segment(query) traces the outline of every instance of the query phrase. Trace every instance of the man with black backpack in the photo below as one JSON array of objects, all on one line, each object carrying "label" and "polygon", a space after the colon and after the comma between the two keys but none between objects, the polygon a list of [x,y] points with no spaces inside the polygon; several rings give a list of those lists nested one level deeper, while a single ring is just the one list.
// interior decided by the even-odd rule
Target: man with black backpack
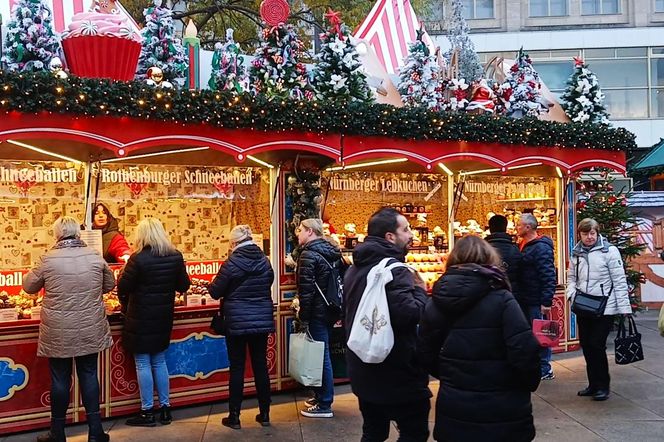
[{"label": "man with black backpack", "polygon": [[339,248],[323,238],[323,226],[322,219],[304,219],[296,231],[301,250],[297,262],[297,281],[299,308],[298,318],[299,322],[298,331],[309,333],[313,340],[325,342],[322,383],[321,387],[314,387],[314,396],[305,402],[306,408],[300,411],[303,416],[314,418],[333,418],[333,412],[331,407],[334,396],[334,386],[329,344],[331,328],[341,316],[341,288],[339,274],[341,263],[341,253]]}]

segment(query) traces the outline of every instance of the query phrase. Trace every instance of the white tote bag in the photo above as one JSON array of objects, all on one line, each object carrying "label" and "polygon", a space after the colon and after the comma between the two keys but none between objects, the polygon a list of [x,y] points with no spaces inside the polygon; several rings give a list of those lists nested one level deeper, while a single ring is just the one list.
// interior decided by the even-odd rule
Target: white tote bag
[{"label": "white tote bag", "polygon": [[385,286],[393,280],[392,270],[397,267],[406,267],[405,263],[397,262],[385,267],[391,258],[385,258],[370,270],[367,276],[367,283],[356,312],[347,343],[348,348],[360,358],[364,363],[380,363],[384,361],[391,351],[394,344],[394,337],[390,319],[389,309],[386,295]]},{"label": "white tote bag", "polygon": [[289,375],[295,380],[305,386],[322,386],[322,381],[323,364],[325,343],[321,341],[315,341],[306,333],[295,333],[290,335],[289,344],[289,366],[288,364]]}]

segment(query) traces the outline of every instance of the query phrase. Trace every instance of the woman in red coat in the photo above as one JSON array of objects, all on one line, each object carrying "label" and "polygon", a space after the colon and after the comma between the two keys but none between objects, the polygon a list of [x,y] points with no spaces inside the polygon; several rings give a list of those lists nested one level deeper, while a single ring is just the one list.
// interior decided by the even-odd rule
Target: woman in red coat
[{"label": "woman in red coat", "polygon": [[102,230],[103,251],[103,256],[106,261],[110,263],[126,262],[131,254],[131,250],[124,236],[119,231],[119,227],[117,219],[111,215],[107,206],[102,203],[97,203],[93,212],[93,229],[98,229]]}]

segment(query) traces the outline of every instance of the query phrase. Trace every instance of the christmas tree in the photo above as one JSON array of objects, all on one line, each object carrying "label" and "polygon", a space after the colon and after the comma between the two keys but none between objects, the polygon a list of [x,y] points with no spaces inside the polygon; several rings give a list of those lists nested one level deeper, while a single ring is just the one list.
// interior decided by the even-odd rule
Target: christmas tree
[{"label": "christmas tree", "polygon": [[322,45],[321,50],[315,57],[317,62],[313,72],[313,82],[316,98],[322,100],[335,100],[340,99],[354,101],[373,101],[373,96],[367,81],[367,77],[354,45],[349,40],[350,33],[346,25],[342,23],[338,12],[329,10],[325,17],[332,27],[326,32],[320,35]]},{"label": "christmas tree", "polygon": [[298,61],[304,44],[298,38],[293,25],[280,23],[278,25],[263,29],[259,36],[260,44],[255,53],[255,57],[250,68],[250,78],[252,93],[264,95],[271,99],[276,98],[282,98],[313,99],[313,93],[308,82],[306,66]]},{"label": "christmas tree", "polygon": [[13,9],[10,21],[8,25],[2,62],[12,71],[30,72],[48,69],[49,64],[52,58],[57,56],[60,48],[59,43],[54,34],[52,23],[52,12],[43,0],[17,0]]},{"label": "christmas tree", "polygon": [[469,28],[463,16],[463,4],[462,0],[451,0],[451,14],[448,20],[448,27],[447,36],[450,43],[450,50],[444,55],[450,65],[455,51],[458,55],[458,64],[459,78],[464,80],[469,84],[483,77],[484,71],[480,62],[479,57],[475,51],[474,45],[468,36]]},{"label": "christmas tree", "polygon": [[233,40],[233,29],[228,29],[226,33],[226,43],[222,45],[221,43],[216,43],[212,63],[212,70],[211,77],[208,83],[209,87],[213,90],[228,90],[238,94],[242,93],[248,90],[248,77],[246,69],[243,65],[244,58],[240,55],[239,45]]},{"label": "christmas tree", "polygon": [[518,53],[516,63],[511,67],[502,90],[504,100],[509,97],[506,115],[513,118],[536,117],[541,114],[548,112],[548,106],[544,102],[541,92],[541,82],[538,74],[532,65],[530,57],[521,48]]},{"label": "christmas tree", "polygon": [[604,95],[601,90],[597,77],[592,71],[588,69],[588,66],[582,59],[575,57],[575,70],[567,82],[567,87],[561,98],[561,105],[570,119],[575,122],[587,122],[593,124],[609,124],[608,113],[603,103]]},{"label": "christmas tree", "polygon": [[409,45],[409,53],[404,61],[404,65],[400,69],[400,81],[398,87],[402,101],[407,106],[424,106],[431,109],[438,110],[442,108],[444,99],[443,94],[443,87],[440,80],[440,68],[436,60],[435,56],[431,54],[429,49],[423,41],[424,30],[419,30],[417,33],[417,40]]},{"label": "christmas tree", "polygon": [[606,173],[602,172],[599,179],[589,182],[581,182],[577,184],[578,201],[577,206],[577,221],[586,218],[592,218],[600,224],[600,234],[619,249],[626,271],[630,301],[634,310],[638,309],[638,301],[637,290],[640,282],[645,282],[643,274],[631,268],[630,261],[638,255],[645,246],[636,242],[633,230],[638,224],[636,217],[628,205],[629,189],[614,190],[613,181]]},{"label": "christmas tree", "polygon": [[164,79],[180,86],[184,85],[187,67],[187,63],[184,49],[180,40],[174,37],[175,30],[173,25],[172,10],[161,6],[163,0],[154,0],[154,6],[145,9],[143,13],[146,21],[145,26],[141,32],[143,39],[141,53],[139,58],[136,79],[146,79],[148,68],[157,67],[163,71]]}]

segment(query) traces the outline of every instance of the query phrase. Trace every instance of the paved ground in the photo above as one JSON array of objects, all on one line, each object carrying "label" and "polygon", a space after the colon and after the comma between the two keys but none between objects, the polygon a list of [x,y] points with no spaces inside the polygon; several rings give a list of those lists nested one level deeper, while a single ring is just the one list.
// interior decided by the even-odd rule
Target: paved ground
[{"label": "paved ground", "polygon": [[[575,442],[580,441],[664,441],[664,340],[657,332],[657,312],[651,311],[640,315],[637,319],[643,338],[646,359],[639,363],[627,366],[616,366],[611,355],[612,395],[608,401],[600,403],[576,396],[576,391],[586,386],[584,362],[580,352],[554,356],[555,380],[544,382],[533,396],[537,441]],[[254,399],[246,400],[241,418],[244,429],[237,431],[221,426],[220,419],[227,414],[227,402],[175,410],[173,425],[142,429],[125,426],[124,419],[106,421],[103,426],[110,432],[112,441],[179,442],[219,441],[225,439],[248,441],[310,441],[315,442],[360,440],[361,420],[356,399],[348,386],[339,386],[336,391],[333,419],[308,419],[300,416],[298,412],[306,398],[303,391],[276,395],[271,412],[272,427],[264,428],[253,422],[258,406]],[[69,442],[83,442],[87,440],[87,429],[83,424],[67,428]],[[15,442],[34,441],[37,433],[26,433],[0,439],[0,442]],[[389,441],[397,440],[397,431],[392,429]],[[437,383],[432,382],[431,388],[437,391]],[[433,409],[430,419],[433,429]]]}]

